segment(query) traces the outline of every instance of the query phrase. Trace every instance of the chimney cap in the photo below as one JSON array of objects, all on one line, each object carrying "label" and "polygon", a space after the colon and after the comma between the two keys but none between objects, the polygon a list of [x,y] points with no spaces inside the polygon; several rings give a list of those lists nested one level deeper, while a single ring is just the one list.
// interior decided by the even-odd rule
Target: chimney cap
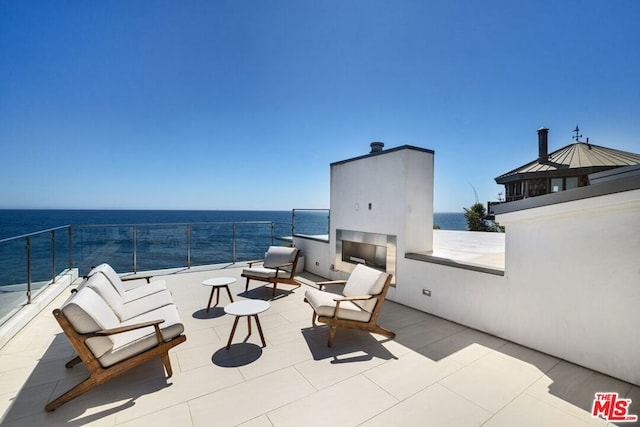
[{"label": "chimney cap", "polygon": [[384,144],[383,142],[375,141],[376,142],[371,142],[370,146],[371,148],[371,153],[375,153],[383,151]]},{"label": "chimney cap", "polygon": [[549,131],[549,129],[547,127],[543,126],[539,128],[538,131],[539,132]]}]

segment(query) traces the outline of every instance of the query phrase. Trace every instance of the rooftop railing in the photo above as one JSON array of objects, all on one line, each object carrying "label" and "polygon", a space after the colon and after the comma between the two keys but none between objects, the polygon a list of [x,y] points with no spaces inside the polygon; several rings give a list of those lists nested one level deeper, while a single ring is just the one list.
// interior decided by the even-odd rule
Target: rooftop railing
[{"label": "rooftop railing", "polygon": [[106,262],[120,272],[133,272],[226,263],[262,258],[267,247],[280,243],[277,237],[292,234],[292,224],[266,221],[250,222],[110,224],[67,225],[0,240],[0,324],[4,323],[23,306],[31,303],[36,294],[56,281],[56,277],[67,269],[78,268],[80,276],[86,274],[93,266]]},{"label": "rooftop railing", "polygon": [[0,326],[26,304],[30,304],[37,293],[56,281],[56,277],[70,269],[77,268],[80,276],[87,274],[93,266],[106,262],[119,272],[134,272],[239,262],[261,258],[270,245],[288,245],[292,240],[286,236],[301,235],[313,238],[328,236],[329,224],[329,209],[293,209],[291,223],[267,221],[175,223],[107,224],[66,225],[0,240]]}]

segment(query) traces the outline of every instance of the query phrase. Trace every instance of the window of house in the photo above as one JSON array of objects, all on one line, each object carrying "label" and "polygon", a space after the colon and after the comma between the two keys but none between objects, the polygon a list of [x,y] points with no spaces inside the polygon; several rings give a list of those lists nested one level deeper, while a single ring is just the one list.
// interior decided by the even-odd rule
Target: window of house
[{"label": "window of house", "polygon": [[565,188],[566,190],[573,189],[578,187],[578,177],[567,177],[569,178],[565,178]]},{"label": "window of house", "polygon": [[550,188],[551,192],[558,192],[573,189],[579,187],[579,181],[578,177],[568,177],[566,178],[552,178],[550,181],[551,185]]}]

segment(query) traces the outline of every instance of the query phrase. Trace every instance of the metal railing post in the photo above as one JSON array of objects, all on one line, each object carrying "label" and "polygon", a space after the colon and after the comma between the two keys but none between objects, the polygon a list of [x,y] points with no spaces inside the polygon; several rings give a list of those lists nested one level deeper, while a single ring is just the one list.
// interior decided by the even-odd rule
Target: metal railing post
[{"label": "metal railing post", "polygon": [[232,223],[232,263],[235,263],[236,261],[236,224],[234,223]]},{"label": "metal railing post", "polygon": [[56,273],[56,231],[52,229],[52,234],[51,238],[52,242],[52,283],[55,283]]},{"label": "metal railing post", "polygon": [[69,224],[68,235],[68,265],[69,269],[73,269],[73,260],[72,251],[73,247],[72,240],[73,233],[71,224],[70,226]]},{"label": "metal railing post", "polygon": [[27,304],[31,304],[31,279],[32,281],[31,274],[31,237],[27,235],[26,240],[26,246],[27,268]]},{"label": "metal railing post", "polygon": [[187,268],[191,268],[191,224],[187,224]]},{"label": "metal railing post", "polygon": [[271,222],[270,225],[271,242],[270,245],[273,246],[274,244],[274,222]]},{"label": "metal railing post", "polygon": [[292,209],[292,213],[291,228],[291,232],[292,238],[295,234],[295,209]]},{"label": "metal railing post", "polygon": [[137,274],[137,226],[133,224],[133,272]]}]

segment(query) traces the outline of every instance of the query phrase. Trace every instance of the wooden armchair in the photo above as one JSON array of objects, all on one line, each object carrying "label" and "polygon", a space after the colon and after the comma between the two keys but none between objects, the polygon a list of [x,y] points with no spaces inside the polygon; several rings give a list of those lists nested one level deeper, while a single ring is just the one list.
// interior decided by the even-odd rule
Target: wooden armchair
[{"label": "wooden armchair", "polygon": [[[328,346],[332,346],[337,327],[352,328],[375,333],[391,338],[395,337],[395,333],[382,327],[377,324],[378,317],[387,292],[391,282],[392,275],[363,265],[358,264],[347,281],[342,280],[317,283],[321,289],[308,289],[305,293],[305,300],[313,309],[312,322],[315,326],[316,319],[320,322],[327,324],[330,329],[329,333]],[[341,295],[321,290],[324,286],[338,284],[345,285]]]},{"label": "wooden armchair", "polygon": [[[282,283],[293,285],[297,287],[302,286],[294,278],[300,251],[295,248],[276,246],[270,246],[267,251],[264,259],[251,261],[248,268],[244,268],[241,276],[246,278],[245,292],[248,291],[249,281],[254,280],[265,282],[273,284],[273,295],[275,296],[277,284]],[[262,263],[262,267],[257,267],[253,265]]]}]

